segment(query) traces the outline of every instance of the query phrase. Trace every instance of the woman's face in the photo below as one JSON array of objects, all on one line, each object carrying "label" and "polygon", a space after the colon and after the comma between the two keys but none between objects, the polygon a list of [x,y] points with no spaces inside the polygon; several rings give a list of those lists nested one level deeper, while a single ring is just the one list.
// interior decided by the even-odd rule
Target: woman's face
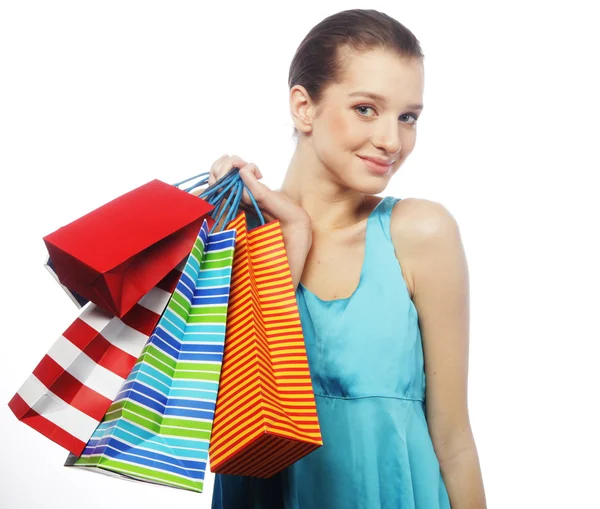
[{"label": "woman's face", "polygon": [[[326,170],[344,187],[368,194],[376,194],[382,192],[398,169],[414,148],[416,140],[416,119],[420,114],[423,100],[424,70],[420,59],[402,59],[390,51],[376,50],[363,53],[359,55],[342,50],[345,71],[341,83],[330,85],[324,92],[321,102],[313,108],[311,126],[307,140]],[[380,158],[389,164],[374,167],[363,158]]]}]

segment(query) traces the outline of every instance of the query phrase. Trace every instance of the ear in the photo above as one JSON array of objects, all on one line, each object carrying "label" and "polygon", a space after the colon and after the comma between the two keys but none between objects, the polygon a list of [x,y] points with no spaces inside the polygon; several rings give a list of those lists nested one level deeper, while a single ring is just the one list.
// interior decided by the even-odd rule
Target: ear
[{"label": "ear", "polygon": [[312,101],[308,93],[304,87],[300,85],[296,85],[290,89],[290,94],[289,98],[290,102],[290,111],[295,126],[299,133],[306,134],[310,133],[312,130],[312,123],[316,111],[316,107]]}]

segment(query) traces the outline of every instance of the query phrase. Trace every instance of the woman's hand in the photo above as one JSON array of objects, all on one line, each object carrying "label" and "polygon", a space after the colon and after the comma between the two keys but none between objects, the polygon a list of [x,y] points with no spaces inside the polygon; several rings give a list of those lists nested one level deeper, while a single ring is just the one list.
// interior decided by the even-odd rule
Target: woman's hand
[{"label": "woman's hand", "polygon": [[[256,202],[267,221],[279,220],[281,227],[293,281],[295,289],[300,282],[306,259],[312,243],[311,217],[299,206],[281,192],[271,190],[259,181],[263,176],[258,167],[253,163],[248,163],[237,156],[224,155],[212,165],[207,184],[212,185],[235,167],[240,169],[239,173],[246,186],[255,198]],[[242,200],[246,205],[253,206],[247,192],[244,191]]]}]

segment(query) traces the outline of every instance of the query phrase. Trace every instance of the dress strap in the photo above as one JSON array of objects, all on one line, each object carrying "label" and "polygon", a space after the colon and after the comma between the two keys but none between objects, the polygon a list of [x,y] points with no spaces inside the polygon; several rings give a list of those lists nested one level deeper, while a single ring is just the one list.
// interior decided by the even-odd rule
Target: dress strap
[{"label": "dress strap", "polygon": [[370,240],[372,244],[375,239],[375,244],[384,239],[388,242],[392,242],[390,229],[391,223],[391,217],[393,209],[396,204],[401,199],[389,196],[382,199],[373,211],[369,219],[367,234],[367,241]]},{"label": "dress strap", "polygon": [[384,197],[375,208],[369,217],[367,225],[365,253],[365,259],[363,268],[369,279],[378,274],[395,274],[398,263],[393,243],[392,242],[390,227],[393,208],[400,199],[393,197]]}]

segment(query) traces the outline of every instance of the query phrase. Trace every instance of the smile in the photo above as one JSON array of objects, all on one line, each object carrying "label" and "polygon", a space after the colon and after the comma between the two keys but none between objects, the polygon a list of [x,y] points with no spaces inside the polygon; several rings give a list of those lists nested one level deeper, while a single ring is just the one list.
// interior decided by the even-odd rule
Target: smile
[{"label": "smile", "polygon": [[372,173],[379,175],[384,175],[388,173],[392,168],[393,164],[380,164],[368,159],[358,156],[366,165],[370,169]]}]

